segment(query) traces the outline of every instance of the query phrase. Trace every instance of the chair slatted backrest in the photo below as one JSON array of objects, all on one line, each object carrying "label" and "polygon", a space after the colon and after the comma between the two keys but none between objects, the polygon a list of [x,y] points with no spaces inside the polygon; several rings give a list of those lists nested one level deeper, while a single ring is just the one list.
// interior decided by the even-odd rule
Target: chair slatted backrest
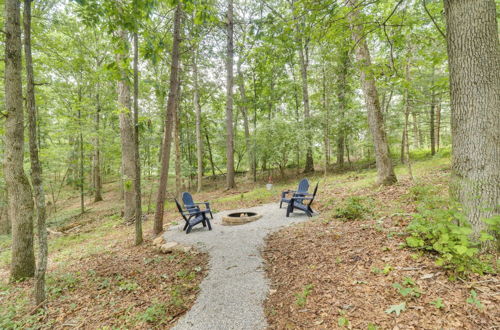
[{"label": "chair slatted backrest", "polygon": [[308,205],[311,206],[315,198],[318,188],[319,183],[317,183],[314,190],[312,197]]},{"label": "chair slatted backrest", "polygon": [[178,209],[178,210],[186,222],[187,221],[188,221],[180,204],[175,197],[174,200]]},{"label": "chair slatted backrest", "polygon": [[182,195],[182,200],[186,208],[190,207],[195,206],[195,204],[192,195],[188,192],[183,192]]},{"label": "chair slatted backrest", "polygon": [[298,188],[297,193],[307,193],[307,192],[309,188],[309,182],[307,178],[303,178],[299,183],[299,184]]}]

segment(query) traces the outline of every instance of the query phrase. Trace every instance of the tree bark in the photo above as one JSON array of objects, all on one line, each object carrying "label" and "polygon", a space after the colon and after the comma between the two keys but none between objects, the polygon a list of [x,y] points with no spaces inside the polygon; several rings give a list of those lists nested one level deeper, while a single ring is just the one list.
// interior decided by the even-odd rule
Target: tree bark
[{"label": "tree bark", "polygon": [[433,93],[431,100],[430,112],[429,125],[430,123],[429,129],[430,137],[431,151],[431,155],[435,155],[436,151],[435,129],[435,96]]},{"label": "tree bark", "polygon": [[322,99],[324,114],[324,174],[326,177],[328,169],[329,163],[330,138],[329,121],[330,114],[330,110],[327,98],[327,90],[326,75],[326,71],[324,65],[322,67]]},{"label": "tree bark", "polygon": [[338,74],[337,87],[337,94],[339,114],[338,116],[339,120],[339,125],[337,136],[337,166],[342,169],[344,166],[344,154],[346,129],[345,120],[345,115],[347,108],[347,98],[348,82],[347,80],[348,76],[348,72],[350,64],[350,56],[348,50],[342,52],[341,56],[340,65],[340,70]]},{"label": "tree bark", "polygon": [[301,73],[302,83],[302,95],[304,111],[304,121],[306,132],[306,141],[307,145],[306,150],[306,159],[304,171],[306,173],[314,171],[314,165],[312,147],[312,138],[310,132],[309,122],[310,116],[309,94],[308,87],[308,72],[309,58],[307,40],[305,43],[301,32],[299,26],[298,18],[294,16],[295,25],[296,41],[298,46],[299,54],[299,60]]},{"label": "tree bark", "polygon": [[203,170],[203,142],[201,128],[201,124],[202,120],[201,115],[201,108],[199,100],[198,72],[197,59],[197,48],[193,55],[193,93],[193,101],[195,109],[196,130],[197,162],[197,192],[201,192],[202,188]]},{"label": "tree bark", "polygon": [[233,63],[234,50],[233,47],[233,31],[234,27],[233,16],[233,0],[227,0],[227,45],[226,68],[227,77],[226,78],[226,142],[227,174],[226,178],[227,182],[227,189],[231,189],[235,188],[234,157],[234,147],[233,124]]},{"label": "tree bark", "polygon": [[238,78],[238,82],[241,100],[241,111],[243,119],[245,140],[245,144],[247,152],[247,159],[249,167],[249,171],[247,175],[249,178],[253,176],[254,168],[254,164],[253,160],[255,155],[253,155],[254,151],[252,147],[249,129],[248,112],[248,102],[246,94],[245,84],[244,81],[244,77],[241,71],[241,61],[239,61],[237,66]]},{"label": "tree bark", "polygon": [[175,194],[178,199],[180,199],[182,191],[182,174],[181,163],[182,159],[181,148],[181,142],[180,117],[181,89],[181,85],[179,82],[178,87],[178,91],[177,93],[178,97],[176,102],[176,106],[174,112],[173,120],[174,128],[174,140],[175,162],[174,161],[175,168]]},{"label": "tree bark", "polygon": [[436,104],[436,118],[435,129],[436,147],[437,151],[439,151],[440,145],[440,136],[441,116],[441,105],[439,99],[438,102]]},{"label": "tree bark", "polygon": [[45,275],[47,266],[48,248],[46,224],[46,210],[45,195],[42,182],[42,167],[39,158],[37,126],[37,115],[35,97],[35,89],[31,45],[31,4],[32,0],[24,0],[24,42],[27,92],[26,93],[26,106],[29,118],[29,143],[31,166],[31,175],[37,212],[37,234],[39,243],[38,262],[35,273],[35,285],[34,289],[35,305],[40,306],[46,300],[45,285]]},{"label": "tree bark", "polygon": [[476,239],[482,230],[486,230],[486,224],[481,220],[500,214],[500,60],[500,49],[496,15],[495,0],[478,0],[474,1],[458,0],[445,0],[444,4],[447,27],[447,45],[449,61],[451,103],[452,155],[452,175],[450,185],[450,194],[461,202],[473,228]]},{"label": "tree bark", "polygon": [[[134,182],[135,178],[135,151],[134,130],[130,88],[127,76],[127,71],[124,67],[128,55],[118,54],[117,61],[120,72],[120,78],[118,81],[118,92],[119,118],[120,125],[121,147],[122,154],[121,157],[122,173],[124,196],[124,220],[128,222],[133,222],[135,215],[135,186]],[[127,34],[125,31],[120,31],[119,35],[123,43],[128,45]]]},{"label": "tree bark", "polygon": [[212,176],[215,178],[216,175],[214,162],[210,142],[208,131],[205,128],[205,135],[207,142],[207,146],[209,155],[209,159],[211,166]]},{"label": "tree bark", "polygon": [[[413,177],[409,147],[408,130],[409,116],[411,109],[410,105],[410,101],[409,88],[405,86],[403,98],[404,96],[405,118],[405,122],[403,132],[404,136],[403,137],[402,156],[401,154],[402,159],[402,163],[404,163],[404,155],[406,155],[406,162],[410,179],[413,181]],[[410,84],[411,77],[410,74],[410,65],[411,55],[407,53],[407,62],[405,68],[405,79],[407,84]]]},{"label": "tree bark", "polygon": [[138,65],[138,33],[134,31],[133,37],[134,59],[133,67],[134,75],[134,101],[133,122],[134,128],[133,132],[134,142],[134,192],[135,194],[134,199],[135,203],[134,207],[135,223],[135,246],[139,245],[143,242],[142,221],[142,207],[141,184],[141,170],[140,163],[139,140],[139,122],[138,124],[139,110],[138,100],[139,96],[139,80],[138,76],[139,72]]},{"label": "tree bark", "polygon": [[0,192],[0,235],[6,235],[11,233],[11,225],[10,220],[8,216],[8,212],[7,199],[6,192]]},{"label": "tree bark", "polygon": [[435,116],[436,100],[436,96],[434,90],[434,67],[432,68],[431,91],[431,102],[429,112],[429,130],[431,149],[431,155],[435,155],[436,151],[435,127]]},{"label": "tree bark", "polygon": [[165,119],[165,129],[163,138],[162,149],[161,168],[160,179],[157,198],[154,227],[153,231],[156,236],[163,231],[163,223],[164,207],[166,196],[166,190],[168,178],[171,144],[172,140],[173,116],[177,100],[177,94],[179,81],[178,77],[179,67],[180,49],[181,37],[180,33],[181,29],[181,25],[182,7],[181,2],[178,2],[174,16],[174,29],[172,49],[172,60],[170,70],[170,84]]},{"label": "tree bark", "polygon": [[5,134],[4,174],[7,188],[8,200],[8,215],[12,225],[12,235],[11,280],[16,281],[35,276],[35,262],[33,242],[33,214],[34,210],[31,187],[23,168],[24,156],[24,119],[22,87],[22,59],[20,13],[20,0],[5,0],[5,7],[5,91],[5,107],[6,111]]},{"label": "tree bark", "polygon": [[79,154],[80,152],[79,159],[79,177],[78,184],[80,195],[80,212],[82,215],[85,211],[84,196],[84,185],[85,181],[84,176],[84,156],[83,133],[83,126],[81,110],[82,108],[82,89],[80,85],[78,88],[78,97],[77,114],[79,130],[78,137],[79,135]]},{"label": "tree bark", "polygon": [[101,114],[100,93],[100,85],[98,80],[97,84],[96,99],[95,127],[94,150],[92,162],[92,168],[94,195],[94,202],[98,202],[103,200],[102,195],[101,165],[100,157],[100,118]]},{"label": "tree bark", "polygon": [[348,0],[348,5],[353,8],[348,17],[353,40],[357,43],[356,52],[356,56],[360,69],[360,74],[361,82],[368,114],[368,121],[374,145],[377,169],[377,184],[388,185],[394,184],[397,180],[390,155],[386,134],[384,126],[384,122],[380,106],[376,85],[374,74],[371,67],[371,59],[367,43],[363,36],[362,27],[357,22],[359,15],[355,0]]}]

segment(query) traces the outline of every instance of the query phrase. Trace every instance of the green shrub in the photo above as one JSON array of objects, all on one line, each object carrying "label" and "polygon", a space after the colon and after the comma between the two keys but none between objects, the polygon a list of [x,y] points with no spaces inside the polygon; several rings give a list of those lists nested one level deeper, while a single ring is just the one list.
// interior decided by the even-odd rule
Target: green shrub
[{"label": "green shrub", "polygon": [[165,304],[159,303],[156,300],[152,305],[142,312],[137,315],[137,319],[140,321],[150,323],[162,323],[168,318],[167,311]]},{"label": "green shrub", "polygon": [[340,206],[335,209],[334,216],[336,218],[347,220],[363,219],[366,215],[370,215],[373,211],[373,207],[371,201],[364,197],[356,196],[352,196],[347,198],[345,202]]},{"label": "green shrub", "polygon": [[414,215],[414,219],[410,224],[407,229],[410,234],[406,239],[407,245],[412,248],[427,250],[438,254],[436,264],[455,271],[459,273],[465,273],[472,272],[481,274],[486,271],[491,271],[487,264],[483,263],[479,258],[479,244],[472,241],[470,237],[472,230],[469,225],[463,214],[454,208],[446,209],[420,210],[419,214]]}]

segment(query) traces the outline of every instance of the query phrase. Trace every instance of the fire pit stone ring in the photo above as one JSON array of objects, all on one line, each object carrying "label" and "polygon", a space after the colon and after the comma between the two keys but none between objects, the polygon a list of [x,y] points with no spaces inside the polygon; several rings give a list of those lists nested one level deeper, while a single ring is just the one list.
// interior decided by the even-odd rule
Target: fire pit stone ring
[{"label": "fire pit stone ring", "polygon": [[222,224],[225,225],[239,225],[247,223],[252,222],[261,218],[263,216],[255,212],[242,211],[238,212],[234,212],[226,215],[222,217]]}]

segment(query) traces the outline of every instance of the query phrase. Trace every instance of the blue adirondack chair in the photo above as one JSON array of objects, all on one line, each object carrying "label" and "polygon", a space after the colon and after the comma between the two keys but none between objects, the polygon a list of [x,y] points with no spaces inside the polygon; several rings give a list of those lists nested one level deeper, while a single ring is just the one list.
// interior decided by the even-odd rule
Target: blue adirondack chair
[{"label": "blue adirondack chair", "polygon": [[[189,192],[183,192],[182,195],[182,200],[186,209],[189,210],[193,209],[199,212],[203,212],[206,214],[210,214],[210,216],[213,220],[213,215],[211,210],[209,202],[195,203],[192,196]],[[200,205],[205,205],[205,209],[202,210],[199,206]]]},{"label": "blue adirondack chair", "polygon": [[191,231],[194,226],[202,222],[204,228],[208,225],[208,230],[212,230],[211,226],[210,221],[206,216],[205,212],[197,211],[193,209],[189,210],[183,210],[179,202],[175,198],[174,200],[177,207],[185,222],[183,229],[187,235]]},{"label": "blue adirondack chair", "polygon": [[[303,211],[311,218],[314,212],[311,206],[314,200],[317,193],[318,188],[318,184],[316,184],[313,194],[308,193],[302,196],[294,196],[292,197],[287,209],[286,217],[289,217],[289,214],[292,213],[296,209]],[[308,201],[308,203],[307,204],[304,202]]]},{"label": "blue adirondack chair", "polygon": [[[285,203],[289,204],[291,200],[291,197],[296,196],[301,197],[299,196],[303,196],[308,193],[309,186],[309,182],[307,178],[303,178],[299,183],[298,188],[296,191],[292,190],[286,190],[282,192],[281,197],[280,204],[280,208],[282,208],[282,204]],[[289,198],[288,195],[292,195]]]}]

